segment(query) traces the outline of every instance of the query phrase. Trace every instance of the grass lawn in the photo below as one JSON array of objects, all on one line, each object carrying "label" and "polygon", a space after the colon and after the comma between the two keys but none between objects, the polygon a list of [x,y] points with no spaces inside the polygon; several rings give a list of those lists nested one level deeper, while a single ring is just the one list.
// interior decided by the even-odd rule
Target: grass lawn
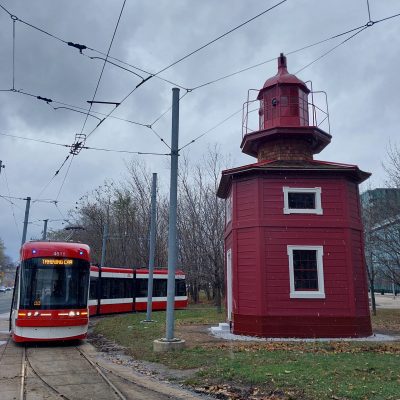
[{"label": "grass lawn", "polygon": [[[285,342],[236,342],[216,341],[209,338],[200,324],[214,324],[223,320],[223,315],[219,314],[212,308],[191,306],[188,310],[176,312],[176,335],[193,343],[188,332],[195,331],[205,339],[180,352],[156,354],[152,350],[152,341],[165,335],[165,312],[153,313],[153,318],[159,322],[149,324],[140,322],[145,318],[145,314],[122,315],[99,319],[95,327],[95,332],[127,348],[127,352],[136,358],[161,363],[175,369],[199,369],[185,382],[197,387],[201,386],[215,392],[233,394],[231,398],[242,399],[252,398],[330,400],[344,399],[379,400],[400,399],[400,342],[393,343],[341,342],[323,343]],[[374,326],[400,334],[400,310],[378,310],[378,315],[372,319]],[[246,388],[248,393],[253,393],[254,397],[247,395],[243,397],[233,395],[235,387]],[[272,395],[276,397],[257,397],[255,393]]]}]

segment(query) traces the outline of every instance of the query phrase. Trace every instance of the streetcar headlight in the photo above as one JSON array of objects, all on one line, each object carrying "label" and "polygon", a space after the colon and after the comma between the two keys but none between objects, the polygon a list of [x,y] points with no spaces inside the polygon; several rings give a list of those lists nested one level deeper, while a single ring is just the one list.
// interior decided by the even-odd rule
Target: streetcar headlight
[{"label": "streetcar headlight", "polygon": [[29,317],[33,314],[30,312],[27,313],[28,317]]},{"label": "streetcar headlight", "polygon": [[34,316],[39,316],[40,315],[38,311],[37,310],[34,314]]},{"label": "streetcar headlight", "polygon": [[71,317],[75,316],[75,312],[73,311],[71,311],[67,314]]},{"label": "streetcar headlight", "polygon": [[79,316],[80,314],[79,310],[78,312],[77,310],[76,315]]}]

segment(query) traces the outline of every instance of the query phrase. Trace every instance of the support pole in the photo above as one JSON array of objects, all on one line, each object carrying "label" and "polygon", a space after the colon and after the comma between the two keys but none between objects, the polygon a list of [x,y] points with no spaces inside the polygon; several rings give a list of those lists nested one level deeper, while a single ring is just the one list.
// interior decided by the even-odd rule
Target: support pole
[{"label": "support pole", "polygon": [[153,276],[155,260],[156,240],[156,219],[157,201],[156,197],[157,187],[157,174],[153,172],[152,179],[151,207],[151,213],[150,236],[149,262],[148,285],[148,292],[147,309],[146,318],[145,322],[151,322],[153,289]]},{"label": "support pole", "polygon": [[170,183],[169,225],[168,242],[168,272],[167,295],[167,306],[166,329],[166,340],[170,341],[174,339],[174,311],[175,289],[175,272],[177,261],[177,187],[178,165],[178,153],[179,131],[179,94],[180,90],[177,88],[173,88],[172,120],[171,141],[171,160]]},{"label": "support pole", "polygon": [[3,167],[4,169],[5,167],[5,166],[2,162],[2,160],[0,160],[0,175]]},{"label": "support pole", "polygon": [[47,229],[48,219],[43,220],[44,222],[44,226],[43,231],[42,240],[46,240],[47,238]]},{"label": "support pole", "polygon": [[106,249],[108,234],[108,225],[107,221],[104,225],[103,231],[102,244],[101,259],[100,263],[100,267],[103,268],[105,263]]},{"label": "support pole", "polygon": [[169,222],[168,245],[168,272],[167,295],[166,337],[162,339],[154,341],[153,350],[159,352],[173,350],[177,350],[184,347],[185,341],[174,337],[174,313],[175,291],[175,272],[177,261],[177,191],[178,163],[179,149],[178,145],[179,139],[179,94],[180,90],[177,88],[173,88],[172,119],[171,142],[171,161],[170,184]]},{"label": "support pole", "polygon": [[21,246],[25,243],[27,234],[27,229],[29,218],[30,203],[31,199],[32,198],[28,197],[26,199],[26,205],[24,221],[23,232],[22,237]]}]

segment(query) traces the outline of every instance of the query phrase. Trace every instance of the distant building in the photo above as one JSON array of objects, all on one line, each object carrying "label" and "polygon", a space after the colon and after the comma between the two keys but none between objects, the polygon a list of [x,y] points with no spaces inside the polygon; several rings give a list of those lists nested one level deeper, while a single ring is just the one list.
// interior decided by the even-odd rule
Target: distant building
[{"label": "distant building", "polygon": [[362,193],[360,197],[363,210],[365,225],[365,242],[367,262],[372,265],[368,266],[375,271],[374,288],[376,292],[388,293],[389,292],[400,293],[400,188],[376,188]]}]

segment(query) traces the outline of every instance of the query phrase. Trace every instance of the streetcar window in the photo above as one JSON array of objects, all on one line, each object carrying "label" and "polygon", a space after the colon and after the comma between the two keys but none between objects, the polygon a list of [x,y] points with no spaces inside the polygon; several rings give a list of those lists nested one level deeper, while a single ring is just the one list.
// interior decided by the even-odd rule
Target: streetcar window
[{"label": "streetcar window", "polygon": [[136,279],[136,297],[147,297],[148,289],[148,281],[149,280],[140,278],[141,279]]},{"label": "streetcar window", "polygon": [[33,259],[24,260],[21,265],[20,309],[52,309],[75,308],[86,308],[87,304],[87,295],[89,280],[89,264],[87,261],[76,259],[73,265],[58,265],[50,264],[43,265],[42,259],[33,258]]},{"label": "streetcar window", "polygon": [[175,282],[175,295],[178,296],[186,296],[186,287],[185,280],[181,279],[177,279]]},{"label": "streetcar window", "polygon": [[101,278],[102,286],[102,298],[105,299],[130,298],[134,297],[133,296],[133,283],[132,279],[116,278]]},{"label": "streetcar window", "polygon": [[167,295],[167,280],[165,279],[154,279],[153,282],[153,296],[156,297],[166,297]]},{"label": "streetcar window", "polygon": [[98,278],[94,278],[92,277],[91,276],[90,281],[89,298],[92,299],[97,299],[97,292]]}]

